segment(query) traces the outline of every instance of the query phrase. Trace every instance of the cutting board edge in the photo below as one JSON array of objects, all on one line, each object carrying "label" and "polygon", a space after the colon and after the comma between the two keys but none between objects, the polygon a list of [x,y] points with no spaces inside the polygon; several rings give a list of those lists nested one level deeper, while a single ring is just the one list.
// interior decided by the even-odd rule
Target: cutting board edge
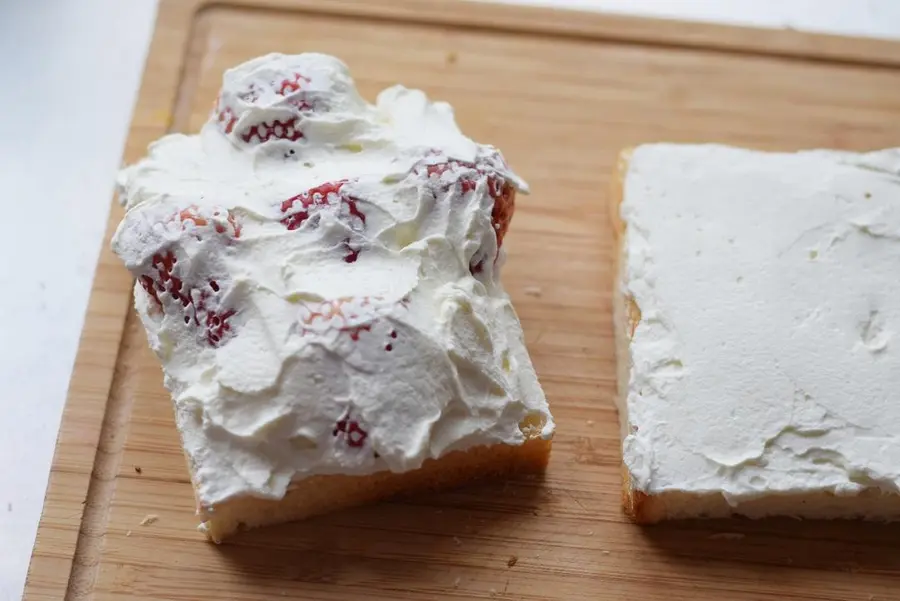
[{"label": "cutting board edge", "polygon": [[[330,15],[466,27],[474,22],[484,29],[501,32],[578,37],[643,45],[695,48],[834,63],[851,63],[891,69],[900,67],[900,42],[801,33],[784,30],[767,30],[570,11],[448,0],[437,2],[406,0],[367,2],[363,0],[337,0],[322,8],[313,0],[246,0],[232,3],[162,0],[126,147],[125,161],[137,160],[151,141],[170,131],[178,113],[189,49],[201,12],[219,7],[301,11]],[[133,281],[109,248],[109,242],[122,215],[122,209],[114,203],[97,269],[56,446],[43,510],[26,582],[25,598],[91,598],[90,579],[71,579],[78,565],[92,570],[92,552],[84,552],[86,540],[98,550],[103,541],[103,527],[85,523],[92,516],[102,516],[112,494],[114,477],[98,463],[98,449],[103,448],[105,423],[111,406],[116,405],[114,381],[119,370],[120,346],[98,350],[96,341],[121,340],[129,321]],[[74,474],[60,466],[76,454],[94,469]],[[73,407],[89,405],[97,422],[74,421]],[[57,495],[65,485],[77,490],[58,502]],[[116,319],[99,308],[114,306]],[[473,11],[464,13],[458,7],[464,3]],[[106,490],[105,499],[91,489]],[[49,524],[48,516],[65,524]],[[181,52],[166,52],[176,46]]]},{"label": "cutting board edge", "polygon": [[[655,46],[713,50],[734,53],[891,68],[900,66],[900,41],[889,39],[804,32],[787,27],[778,29],[627,15],[613,13],[494,3],[489,0],[398,0],[391,2],[383,0],[332,0],[324,7],[316,0],[192,0],[198,13],[223,7],[300,12],[384,21],[397,21],[467,27],[500,32],[582,38]],[[179,0],[162,0],[162,9]],[[472,10],[460,10],[463,4]]]}]

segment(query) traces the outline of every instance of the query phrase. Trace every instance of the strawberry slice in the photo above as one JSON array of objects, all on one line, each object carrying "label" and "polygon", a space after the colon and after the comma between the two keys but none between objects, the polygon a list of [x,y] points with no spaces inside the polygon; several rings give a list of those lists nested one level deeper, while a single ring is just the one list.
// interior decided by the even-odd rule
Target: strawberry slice
[{"label": "strawberry slice", "polygon": [[[407,296],[395,301],[388,301],[380,296],[363,296],[359,297],[342,297],[310,303],[302,303],[300,307],[299,321],[301,335],[325,335],[332,331],[346,336],[355,343],[360,342],[363,333],[372,331],[373,326],[381,321],[384,315],[398,308],[407,309],[410,301]],[[397,342],[398,334],[392,327],[388,333],[384,350],[390,352]]]},{"label": "strawberry slice", "polygon": [[293,74],[283,79],[276,93],[281,96],[285,96],[300,91],[303,85],[309,84],[312,81],[307,77],[295,71]]},{"label": "strawberry slice", "polygon": [[[222,306],[223,286],[227,284],[216,279],[196,280],[190,261],[177,244],[169,243],[155,253],[137,278],[143,289],[152,299],[156,307],[165,313],[181,315],[186,326],[199,331],[203,339],[212,347],[219,346],[233,332],[229,319],[238,314],[235,309]],[[192,205],[173,214],[166,222],[180,224],[181,230],[202,244],[217,236],[224,236],[230,242],[241,237],[241,226],[236,217],[228,210],[217,208],[202,208]]]},{"label": "strawberry slice", "polygon": [[507,231],[514,212],[516,188],[500,174],[495,164],[498,160],[502,165],[506,165],[499,156],[486,160],[480,160],[475,163],[453,159],[431,164],[419,163],[414,169],[414,173],[426,178],[445,193],[458,184],[462,195],[475,191],[480,180],[486,180],[488,193],[494,201],[491,216],[492,224],[496,233],[499,248]]},{"label": "strawberry slice", "polygon": [[[462,195],[474,192],[482,180],[486,181],[487,192],[493,201],[491,216],[491,221],[497,240],[498,253],[513,216],[515,207],[515,186],[500,174],[500,169],[507,166],[498,153],[489,157],[481,158],[474,163],[455,159],[428,164],[424,160],[413,168],[413,173],[424,178],[441,192],[447,193],[456,185]],[[473,276],[483,271],[485,258],[476,253],[470,266]],[[440,151],[433,150],[427,156],[441,156]]]},{"label": "strawberry slice", "polygon": [[497,174],[488,175],[488,192],[494,201],[491,218],[492,222],[497,238],[498,248],[502,245],[503,239],[510,225],[515,209],[515,202],[516,188],[504,178]]},{"label": "strawberry slice", "polygon": [[[181,224],[183,230],[188,230],[192,225],[194,229],[198,229],[203,233],[208,233],[210,226],[218,234],[227,234],[232,238],[239,238],[241,233],[241,227],[233,213],[228,210],[216,207],[209,209],[202,209],[196,205],[191,205],[169,217],[167,222],[171,223],[177,221]],[[197,234],[199,240],[202,234]]]},{"label": "strawberry slice", "polygon": [[248,126],[240,132],[240,137],[244,142],[252,145],[265,143],[273,139],[278,139],[296,141],[304,137],[300,127],[300,119],[295,117],[281,119],[274,119],[269,122],[261,122],[257,124]]},{"label": "strawberry slice", "polygon": [[311,80],[300,72],[287,72],[276,74],[264,83],[250,82],[233,94],[224,94],[220,90],[211,118],[225,135],[232,134],[239,119],[254,107],[265,108],[280,108],[283,115],[244,125],[236,134],[238,138],[248,145],[258,145],[273,140],[297,141],[303,138],[302,123],[303,114],[315,110],[316,103],[313,97],[306,92]]},{"label": "strawberry slice", "polygon": [[[287,199],[281,203],[281,211],[285,216],[280,221],[289,230],[297,230],[320,211],[327,210],[336,214],[339,219],[356,232],[365,229],[366,217],[359,207],[361,200],[344,189],[349,180],[341,180],[333,182],[327,182]],[[345,262],[352,263],[357,260],[362,249],[361,244],[348,237],[342,244]],[[318,221],[309,221],[314,228]]]}]

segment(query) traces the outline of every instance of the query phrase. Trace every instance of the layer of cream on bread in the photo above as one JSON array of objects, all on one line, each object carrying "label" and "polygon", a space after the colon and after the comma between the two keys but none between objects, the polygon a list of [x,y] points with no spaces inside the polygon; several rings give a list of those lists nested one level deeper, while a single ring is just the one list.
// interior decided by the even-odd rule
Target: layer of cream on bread
[{"label": "layer of cream on bread", "polygon": [[652,495],[672,491],[722,494],[732,506],[764,495],[818,492],[852,495],[871,488],[897,494],[900,483],[900,172],[900,148],[862,154],[820,150],[786,154],[757,152],[720,146],[653,144],[636,148],[628,165],[620,214],[625,227],[619,292],[636,304],[641,316],[627,351],[627,389],[623,395],[624,457],[635,489]]},{"label": "layer of cream on bread", "polygon": [[555,426],[524,344],[522,328],[499,279],[503,237],[512,215],[515,192],[527,190],[495,148],[475,143],[459,131],[449,104],[429,101],[422,92],[397,86],[381,92],[374,106],[360,98],[344,63],[320,54],[272,55],[257,58],[226,72],[214,111],[198,135],[168,135],[151,146],[148,157],[121,172],[120,191],[127,213],[113,239],[113,248],[136,277],[135,303],[152,347],[162,362],[200,503],[207,507],[240,495],[280,499],[292,480],[318,474],[369,474],[383,470],[402,472],[454,450],[494,443],[517,445],[532,437],[550,438]]}]

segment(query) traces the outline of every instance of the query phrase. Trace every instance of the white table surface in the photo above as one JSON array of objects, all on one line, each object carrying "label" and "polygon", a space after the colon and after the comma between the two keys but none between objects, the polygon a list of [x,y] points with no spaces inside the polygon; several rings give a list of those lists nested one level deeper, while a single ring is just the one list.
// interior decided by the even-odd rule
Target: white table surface
[{"label": "white table surface", "polygon": [[[111,198],[114,173],[118,168],[156,12],[156,0],[0,0],[0,79],[6,87],[0,97],[0,207],[3,227],[0,243],[0,417],[0,601],[20,599],[45,491],[53,450]],[[900,38],[900,0],[546,0],[494,0],[510,3],[547,5],[835,33]]]}]

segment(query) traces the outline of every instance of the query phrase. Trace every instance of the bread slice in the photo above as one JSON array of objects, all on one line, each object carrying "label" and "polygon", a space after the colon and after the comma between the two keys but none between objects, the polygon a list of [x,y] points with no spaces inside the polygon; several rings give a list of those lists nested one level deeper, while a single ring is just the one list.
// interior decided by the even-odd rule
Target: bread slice
[{"label": "bread slice", "polygon": [[503,240],[514,213],[516,193],[529,191],[495,147],[474,142],[460,132],[446,103],[429,101],[423,92],[396,86],[382,92],[373,105],[360,98],[346,65],[334,56],[308,54],[263,56],[226,71],[212,115],[197,135],[171,134],[151,145],[148,156],[120,173],[120,193],[127,210],[111,245],[135,277],[134,302],[152,348],[162,363],[204,530],[216,542],[239,529],[303,518],[343,507],[545,467],[555,424],[528,353],[521,325],[499,278],[504,259]]},{"label": "bread slice", "polygon": [[[795,361],[794,375],[839,373],[838,377],[852,380],[860,399],[835,405],[840,395],[828,396],[829,382],[820,386],[821,398],[813,389],[823,377],[806,379],[807,393],[795,382],[795,393],[766,406],[754,396],[754,379],[745,388],[729,389],[725,376],[720,381],[721,404],[759,403],[754,410],[778,412],[781,401],[790,421],[766,442],[763,452],[731,467],[697,460],[681,473],[671,467],[688,464],[699,450],[702,443],[692,439],[673,445],[684,434],[664,419],[652,422],[653,404],[672,403],[685,419],[703,419],[702,408],[691,397],[631,394],[646,365],[635,367],[632,348],[636,340],[648,341],[658,323],[686,338],[693,323],[653,307],[652,324],[630,289],[628,275],[629,230],[627,200],[634,193],[661,212],[672,211],[672,220],[664,227],[684,230],[680,244],[690,245],[710,230],[736,247],[753,241],[753,234],[719,221],[698,202],[689,225],[677,221],[678,194],[696,194],[696,199],[734,200],[736,212],[757,193],[758,201],[749,205],[766,214],[768,202],[809,203],[812,216],[820,214],[813,202],[822,198],[822,225],[801,222],[795,213],[779,219],[797,219],[800,226],[785,239],[799,242],[784,245],[788,260],[772,252],[747,251],[760,262],[735,257],[743,272],[733,280],[742,286],[773,265],[796,270],[794,282],[809,277],[816,285],[796,292],[789,284],[758,283],[767,290],[750,289],[757,304],[743,308],[752,315],[808,308],[806,319],[790,336],[813,339],[821,311],[860,307],[856,297],[874,299],[891,279],[881,280],[875,264],[900,269],[897,252],[890,246],[900,223],[895,207],[900,200],[900,150],[861,154],[815,151],[792,154],[763,153],[717,146],[650,145],[622,151],[612,181],[610,210],[616,244],[613,292],[618,387],[617,402],[624,445],[622,505],[625,513],[637,523],[647,524],[672,519],[742,515],[753,518],[778,515],[808,518],[859,518],[896,521],[900,516],[896,471],[896,387],[883,399],[875,388],[840,363],[841,352],[853,358],[881,385],[889,385],[896,379],[883,361],[894,354],[887,332],[897,323],[894,311],[863,303],[862,321],[851,335],[860,337],[828,362],[812,353],[798,358],[776,347],[771,351],[785,362]],[[733,350],[711,344],[731,339],[725,321],[720,329],[708,324],[702,331],[712,346],[694,357],[727,365]],[[641,253],[681,253],[656,230],[642,222]],[[826,273],[811,272],[819,263],[846,270],[843,286],[830,284]],[[728,478],[740,478],[742,470],[752,470],[748,494],[736,494]],[[701,370],[686,357],[674,379],[696,378]],[[828,217],[847,220],[850,227],[829,238]],[[819,285],[823,290],[821,308],[802,305]],[[708,307],[721,300],[697,290],[695,301]],[[672,262],[673,269],[687,272],[694,253],[686,252],[682,263]],[[720,447],[723,453],[740,454],[744,450],[738,440]],[[748,360],[734,376],[760,371]],[[835,246],[852,243],[858,245],[843,257]],[[641,450],[628,449],[641,430]],[[705,271],[692,287],[717,276]],[[723,285],[721,302],[736,302]],[[840,332],[832,332],[835,346],[844,342]],[[846,206],[825,206],[837,196]],[[784,222],[773,222],[772,229],[792,227]],[[766,220],[749,212],[747,220]],[[879,405],[872,413],[864,403]],[[859,259],[859,269],[847,263]],[[754,340],[742,341],[749,349]],[[833,403],[821,411],[816,406]]]},{"label": "bread slice", "polygon": [[283,499],[275,501],[250,497],[243,497],[223,502],[213,507],[198,509],[202,519],[201,529],[213,542],[218,542],[240,530],[302,519],[344,508],[362,505],[400,495],[406,496],[431,491],[442,490],[492,478],[502,478],[521,473],[542,473],[548,464],[551,441],[536,437],[518,446],[501,444],[475,447],[426,461],[421,468],[403,473],[384,471],[365,476],[331,475],[319,475],[292,483]]}]

